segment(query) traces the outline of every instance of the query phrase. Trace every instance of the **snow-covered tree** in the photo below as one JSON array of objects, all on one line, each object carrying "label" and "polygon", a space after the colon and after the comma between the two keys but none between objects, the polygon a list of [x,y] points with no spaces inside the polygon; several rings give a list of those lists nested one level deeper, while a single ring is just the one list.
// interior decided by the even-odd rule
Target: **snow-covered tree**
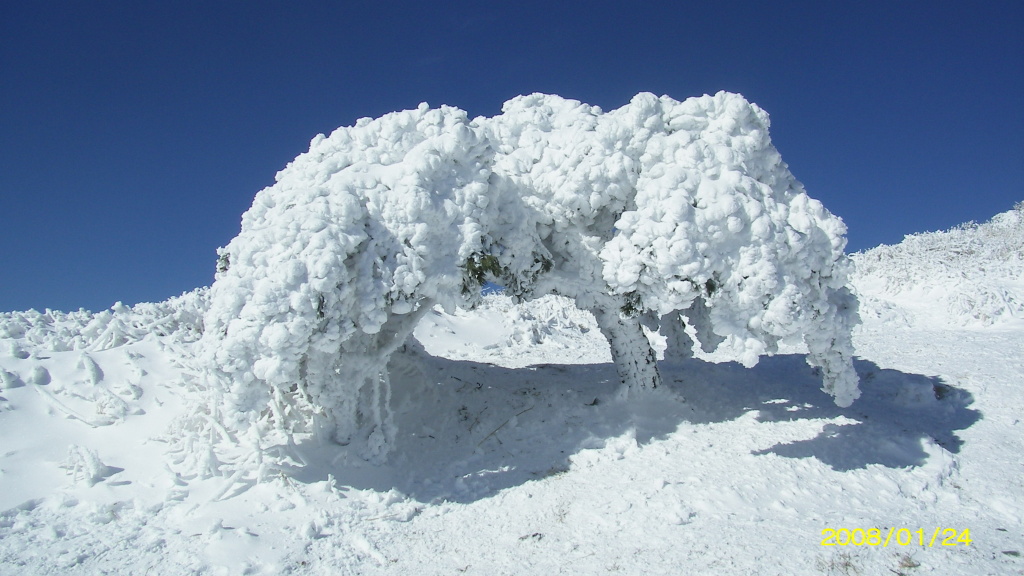
[{"label": "snow-covered tree", "polygon": [[[489,242],[509,280],[531,295],[557,293],[576,299],[577,305],[593,312],[609,343],[620,376],[630,389],[657,385],[659,379],[653,353],[642,328],[643,323],[668,335],[672,354],[692,355],[685,325],[692,326],[701,345],[709,351],[723,344],[734,349],[746,366],[753,366],[761,355],[774,352],[780,339],[803,336],[810,349],[809,360],[823,369],[826,388],[840,405],[850,405],[858,393],[849,331],[856,320],[856,301],[847,289],[844,225],[804,192],[769,141],[767,114],[740,96],[723,92],[682,102],[640,93],[629,105],[603,115],[600,109],[555,96],[535,95],[514,99],[485,124],[497,149],[493,168],[508,196],[526,205],[530,223],[507,236],[493,235]],[[528,266],[536,260],[544,263],[543,274]]]},{"label": "snow-covered tree", "polygon": [[497,281],[522,300],[559,293],[595,315],[627,391],[659,386],[655,356],[643,328],[660,330],[669,338],[670,354],[688,356],[695,339],[706,350],[729,345],[749,367],[784,339],[803,337],[809,348],[808,362],[821,367],[825,389],[846,406],[858,396],[849,329],[856,320],[856,301],[846,287],[845,226],[803,191],[769,141],[767,114],[738,95],[723,92],[681,102],[644,93],[612,113],[556,96],[536,94],[509,100],[498,117],[469,119],[461,109],[421,107],[367,120],[314,139],[309,150],[277,175],[277,184],[260,192],[242,220],[242,231],[221,253],[217,278],[211,290],[202,351],[218,419],[234,431],[328,432],[339,442],[357,441],[371,459],[383,459],[395,433],[389,411],[388,359],[410,335],[421,315],[434,306],[473,306],[485,281]]},{"label": "snow-covered tree", "polygon": [[326,430],[343,444],[359,436],[368,457],[382,458],[395,432],[389,413],[390,390],[386,366],[390,355],[407,340],[420,316],[437,304],[450,307],[471,302],[476,291],[465,285],[467,261],[484,252],[480,222],[492,198],[489,188],[493,151],[481,128],[469,122],[464,112],[448,107],[432,110],[425,106],[358,123],[314,139],[309,150],[277,175],[277,184],[260,192],[242,219],[242,232],[222,251],[205,326],[204,362],[213,372],[212,384],[223,394],[217,417],[236,430],[258,425],[289,434],[298,431]]}]

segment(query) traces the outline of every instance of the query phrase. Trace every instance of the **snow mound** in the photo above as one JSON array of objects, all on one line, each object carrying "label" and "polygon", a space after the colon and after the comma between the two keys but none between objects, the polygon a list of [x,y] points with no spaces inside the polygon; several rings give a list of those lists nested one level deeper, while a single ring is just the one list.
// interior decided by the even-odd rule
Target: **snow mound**
[{"label": "snow mound", "polygon": [[857,270],[851,280],[862,298],[862,314],[878,317],[890,317],[901,308],[908,310],[915,321],[960,326],[994,325],[1024,318],[1024,203],[1018,203],[1013,210],[999,214],[984,224],[970,222],[945,231],[909,235],[897,246],[883,245],[851,256]]}]

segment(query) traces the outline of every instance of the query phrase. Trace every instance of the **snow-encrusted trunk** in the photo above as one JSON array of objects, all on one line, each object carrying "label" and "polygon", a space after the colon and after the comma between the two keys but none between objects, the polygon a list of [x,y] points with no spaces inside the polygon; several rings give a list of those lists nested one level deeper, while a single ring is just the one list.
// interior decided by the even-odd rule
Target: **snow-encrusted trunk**
[{"label": "snow-encrusted trunk", "polygon": [[319,389],[317,396],[320,405],[333,408],[329,413],[330,436],[336,442],[346,445],[354,441],[359,441],[361,455],[369,461],[382,463],[393,446],[397,430],[391,408],[392,391],[388,365],[389,359],[409,338],[422,317],[433,308],[433,301],[425,300],[418,303],[418,308],[409,314],[391,315],[379,332],[361,343],[346,342],[342,347],[342,355],[349,359],[350,373],[345,374],[345,367],[340,368],[342,375],[354,389],[354,393],[343,386],[339,387],[332,378],[323,378],[328,385]]},{"label": "snow-encrusted trunk", "polygon": [[659,320],[659,331],[666,339],[666,348],[664,354],[664,359],[669,362],[681,362],[692,358],[694,341],[686,331],[686,325],[683,317],[677,310],[662,316]]},{"label": "snow-encrusted trunk", "polygon": [[616,308],[595,308],[590,310],[593,314],[602,333],[609,342],[613,362],[626,392],[657,388],[661,383],[660,375],[657,368],[657,358],[638,318],[624,316]]}]

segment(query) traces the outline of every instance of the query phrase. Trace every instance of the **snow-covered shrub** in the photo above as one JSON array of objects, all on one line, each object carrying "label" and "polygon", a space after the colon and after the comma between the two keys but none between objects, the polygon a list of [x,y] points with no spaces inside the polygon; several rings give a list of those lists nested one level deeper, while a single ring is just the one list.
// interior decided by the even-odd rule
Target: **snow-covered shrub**
[{"label": "snow-covered shrub", "polygon": [[883,245],[851,256],[856,265],[853,282],[860,292],[873,301],[896,301],[911,308],[918,308],[925,318],[932,318],[941,324],[964,325],[989,325],[1024,317],[1024,201],[1009,211],[997,215],[988,222],[981,224],[970,222],[945,231],[908,235],[899,245]]},{"label": "snow-covered shrub", "polygon": [[243,218],[241,232],[221,253],[220,270],[213,284],[202,357],[224,394],[223,406],[213,406],[233,430],[256,425],[283,432],[329,430],[336,441],[346,443],[358,437],[368,458],[381,459],[395,433],[389,413],[390,388],[385,367],[391,354],[405,342],[421,315],[437,304],[450,308],[477,300],[488,259],[482,243],[487,216],[500,207],[489,188],[493,150],[481,127],[470,122],[463,111],[447,107],[431,110],[424,104],[417,109],[359,121],[356,125],[313,140],[309,150],[277,175],[277,184],[260,192]]},{"label": "snow-covered shrub", "polygon": [[77,445],[70,445],[67,458],[61,466],[72,479],[76,483],[91,487],[119,470],[103,464],[95,450]]},{"label": "snow-covered shrub", "polygon": [[856,300],[846,288],[844,224],[804,192],[769,141],[767,114],[739,95],[722,93],[681,102],[644,93],[612,113],[556,96],[533,94],[508,101],[499,116],[469,120],[463,111],[447,107],[393,113],[313,139],[310,149],[277,175],[277,184],[260,192],[243,218],[241,233],[221,251],[200,356],[214,397],[209,414],[235,432],[256,430],[261,439],[269,433],[328,433],[341,442],[356,441],[370,459],[383,459],[395,434],[389,413],[388,359],[405,341],[421,315],[434,306],[473,306],[485,281],[500,283],[517,299],[533,299],[550,293],[566,296],[594,314],[627,389],[658,386],[660,379],[644,326],[674,334],[670,339],[684,356],[692,344],[683,327],[690,323],[704,348],[728,345],[750,366],[785,338],[803,337],[809,348],[808,361],[823,368],[824,387],[845,407],[859,394],[852,364],[851,326],[856,320]]},{"label": "snow-covered shrub", "polygon": [[139,341],[149,335],[168,336],[180,342],[192,342],[198,340],[203,330],[203,317],[206,311],[208,288],[200,288],[166,300],[155,303],[140,303],[130,307],[118,302],[109,309],[96,313],[82,309],[72,312],[65,312],[49,310],[0,313],[0,340],[9,340],[8,347],[27,357],[29,351],[103,350]]},{"label": "snow-covered shrub", "polygon": [[774,352],[780,339],[803,336],[810,349],[809,361],[823,368],[826,388],[841,406],[850,404],[858,395],[849,332],[856,319],[856,301],[846,288],[845,225],[804,192],[770,142],[768,114],[736,94],[724,93],[681,101],[640,93],[625,107],[602,115],[601,109],[554,96],[534,95],[512,99],[488,125],[497,150],[494,170],[533,213],[527,233],[493,239],[502,265],[533,250],[547,267],[531,284],[533,294],[558,293],[575,299],[579,307],[592,311],[610,344],[621,378],[633,388],[658,385],[659,376],[640,323],[680,336],[668,341],[682,343],[682,356],[690,353],[682,324],[694,325],[701,345],[710,350],[723,343],[737,351],[745,366],[753,366],[760,355]]}]

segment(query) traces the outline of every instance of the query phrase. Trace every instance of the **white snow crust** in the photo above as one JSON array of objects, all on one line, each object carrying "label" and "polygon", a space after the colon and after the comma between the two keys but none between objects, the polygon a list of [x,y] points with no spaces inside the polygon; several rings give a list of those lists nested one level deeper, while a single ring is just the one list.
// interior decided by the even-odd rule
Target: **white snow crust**
[{"label": "white snow crust", "polygon": [[[890,574],[937,575],[1017,574],[1024,570],[1024,437],[1022,433],[1024,325],[1006,317],[996,322],[953,322],[939,299],[962,282],[909,258],[852,277],[861,297],[878,286],[899,285],[906,264],[931,285],[918,302],[864,298],[863,323],[853,332],[863,396],[849,408],[840,408],[816,390],[804,347],[782,343],[779,354],[747,369],[729,346],[662,363],[663,386],[647,394],[621,397],[609,347],[593,316],[564,296],[547,296],[519,303],[507,295],[486,296],[474,310],[429,308],[415,329],[413,340],[391,356],[392,415],[398,431],[387,463],[369,465],[360,450],[311,434],[283,448],[263,475],[205,475],[184,461],[210,442],[202,434],[231,434],[196,425],[209,398],[198,362],[208,293],[200,290],[162,303],[91,313],[23,312],[0,315],[0,575],[273,575],[784,574],[798,576]],[[935,528],[970,529],[970,545],[823,546],[823,528],[924,530],[926,545]],[[997,284],[1018,255],[994,250],[973,260],[977,285]],[[955,262],[957,246],[994,243],[985,224],[957,229],[958,243],[936,242],[934,262]],[[668,351],[665,335],[647,332],[660,355]],[[205,466],[218,467],[217,453],[205,452]]]}]

